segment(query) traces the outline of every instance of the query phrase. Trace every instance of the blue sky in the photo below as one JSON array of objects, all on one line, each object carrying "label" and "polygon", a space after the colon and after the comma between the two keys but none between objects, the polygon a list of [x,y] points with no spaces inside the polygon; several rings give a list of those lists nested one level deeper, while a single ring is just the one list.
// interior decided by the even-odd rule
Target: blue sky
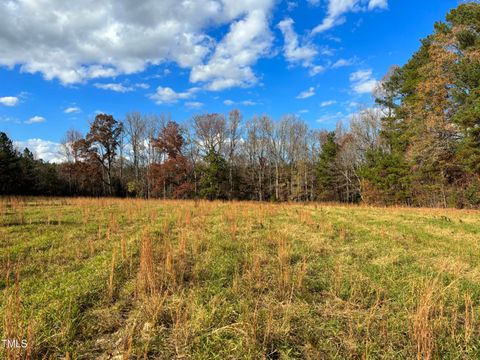
[{"label": "blue sky", "polygon": [[347,122],[349,117],[362,103],[366,106],[372,102],[371,90],[393,64],[403,65],[419,46],[419,40],[432,32],[434,22],[444,19],[445,15],[458,2],[446,0],[304,0],[292,1],[256,0],[143,1],[141,6],[134,0],[96,2],[92,0],[69,2],[57,0],[15,0],[0,2],[0,12],[3,16],[0,25],[0,130],[5,132],[21,146],[27,145],[41,157],[54,160],[57,143],[68,129],[74,128],[84,133],[97,112],[107,112],[122,120],[127,111],[140,111],[144,113],[167,113],[180,122],[188,121],[195,113],[215,112],[226,113],[233,108],[239,108],[247,119],[253,115],[266,113],[276,119],[287,113],[300,115],[312,128],[333,128],[338,120]]}]

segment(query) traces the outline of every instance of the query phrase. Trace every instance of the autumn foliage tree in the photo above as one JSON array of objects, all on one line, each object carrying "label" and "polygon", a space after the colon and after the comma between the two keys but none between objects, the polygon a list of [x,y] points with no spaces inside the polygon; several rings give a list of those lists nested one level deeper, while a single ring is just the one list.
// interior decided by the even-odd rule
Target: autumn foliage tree
[{"label": "autumn foliage tree", "polygon": [[123,124],[114,119],[112,115],[102,114],[98,114],[90,126],[90,131],[87,133],[84,144],[84,151],[87,152],[86,157],[97,161],[100,165],[102,169],[105,193],[109,195],[113,194],[113,178],[112,174],[114,161],[116,156],[120,138],[123,130]]},{"label": "autumn foliage tree", "polygon": [[162,129],[157,139],[152,139],[153,146],[158,150],[161,155],[161,159],[159,163],[154,163],[150,166],[150,170],[148,176],[150,176],[153,184],[153,192],[165,198],[180,198],[189,197],[193,190],[193,186],[190,180],[191,166],[188,160],[182,153],[183,147],[185,143],[181,128],[177,122],[169,121]]}]

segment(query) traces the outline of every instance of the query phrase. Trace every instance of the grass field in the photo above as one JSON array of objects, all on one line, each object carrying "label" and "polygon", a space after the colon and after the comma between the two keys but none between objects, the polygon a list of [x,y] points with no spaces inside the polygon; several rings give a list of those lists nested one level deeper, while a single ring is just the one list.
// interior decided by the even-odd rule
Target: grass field
[{"label": "grass field", "polygon": [[69,359],[191,358],[196,359],[289,359],[396,358],[480,359],[480,212],[463,210],[382,208],[313,204],[284,204],[96,199],[34,199],[4,199],[0,201],[0,257],[1,327],[2,339],[28,340],[27,348],[1,349],[0,358]]}]

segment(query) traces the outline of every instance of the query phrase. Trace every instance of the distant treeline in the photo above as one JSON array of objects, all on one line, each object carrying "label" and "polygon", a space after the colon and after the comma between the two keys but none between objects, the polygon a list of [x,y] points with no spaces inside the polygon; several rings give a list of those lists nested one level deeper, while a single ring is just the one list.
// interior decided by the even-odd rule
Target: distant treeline
[{"label": "distant treeline", "polygon": [[35,159],[27,148],[20,154],[5,133],[0,133],[0,194],[117,196],[171,198],[241,199],[266,201],[331,201],[428,206],[476,207],[480,205],[480,4],[470,3],[461,5],[449,13],[445,22],[436,23],[434,33],[421,41],[421,47],[403,67],[392,67],[375,91],[376,105],[362,110],[352,117],[346,129],[340,123],[333,132],[310,130],[305,122],[291,114],[275,122],[268,115],[256,116],[246,122],[238,110],[231,111],[226,118],[223,114],[206,114],[194,116],[190,124],[180,125],[165,116],[147,116],[136,112],[127,114],[124,121],[118,121],[108,114],[98,114],[85,136],[74,130],[69,130],[61,143],[65,160],[62,164],[51,164]]}]

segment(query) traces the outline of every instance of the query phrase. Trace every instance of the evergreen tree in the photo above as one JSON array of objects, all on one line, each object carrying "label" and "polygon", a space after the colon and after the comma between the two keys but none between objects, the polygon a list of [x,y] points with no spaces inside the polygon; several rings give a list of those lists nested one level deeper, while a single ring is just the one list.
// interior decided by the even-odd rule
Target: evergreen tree
[{"label": "evergreen tree", "polygon": [[445,26],[444,32],[448,38],[452,39],[456,45],[457,50],[461,55],[455,63],[453,70],[455,74],[455,78],[453,94],[455,109],[454,121],[460,126],[464,133],[465,137],[462,145],[461,154],[467,166],[478,176],[480,176],[480,58],[479,54],[480,50],[480,4],[465,4],[453,10],[446,16],[450,26]]},{"label": "evergreen tree", "polygon": [[204,158],[205,164],[203,168],[201,181],[200,182],[200,195],[210,200],[217,199],[223,199],[227,198],[228,192],[228,164],[222,155],[218,152],[211,148]]},{"label": "evergreen tree", "polygon": [[13,143],[4,132],[0,132],[0,194],[8,194],[17,193],[18,189],[18,180],[20,179],[18,171],[19,169],[19,157],[17,153],[14,148]]},{"label": "evergreen tree", "polygon": [[366,161],[364,165],[360,170],[360,174],[363,180],[361,192],[363,200],[370,203],[396,204],[401,203],[411,205],[410,182],[410,172],[402,153],[398,152],[389,152],[383,149],[373,149],[366,152]]},{"label": "evergreen tree", "polygon": [[25,148],[19,160],[19,165],[21,177],[21,181],[19,183],[20,189],[21,187],[20,193],[22,194],[31,195],[40,194],[40,190],[38,186],[39,179],[38,178],[38,172],[35,159],[32,152],[27,148]]},{"label": "evergreen tree", "polygon": [[337,172],[336,161],[338,146],[335,141],[335,132],[328,132],[325,141],[322,147],[317,166],[317,173],[318,191],[320,200],[333,201],[338,199],[337,193],[336,180]]}]

